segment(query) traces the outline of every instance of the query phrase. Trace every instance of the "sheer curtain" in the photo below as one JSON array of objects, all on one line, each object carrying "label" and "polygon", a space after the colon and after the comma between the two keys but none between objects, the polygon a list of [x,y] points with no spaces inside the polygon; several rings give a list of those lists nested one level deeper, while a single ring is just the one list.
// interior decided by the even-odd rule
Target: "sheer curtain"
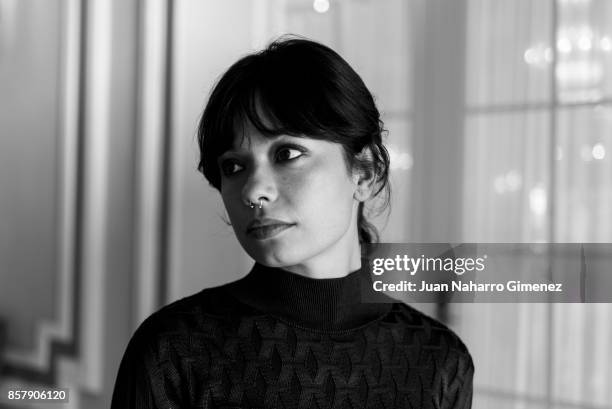
[{"label": "sheer curtain", "polygon": [[[612,242],[612,126],[610,65],[612,61],[612,5],[609,1],[581,0],[534,1],[470,0],[468,4],[466,100],[463,233],[466,241],[483,242]],[[455,326],[470,346],[477,368],[474,408],[612,408],[612,306],[608,304],[482,304],[454,306]],[[610,255],[605,255],[604,268],[610,269]]]}]

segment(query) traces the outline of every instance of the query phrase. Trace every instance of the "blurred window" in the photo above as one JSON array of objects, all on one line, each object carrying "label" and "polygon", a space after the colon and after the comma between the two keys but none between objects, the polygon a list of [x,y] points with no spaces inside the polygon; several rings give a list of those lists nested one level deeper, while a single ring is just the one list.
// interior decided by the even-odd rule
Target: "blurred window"
[{"label": "blurred window", "polygon": [[467,5],[466,96],[465,177],[463,229],[466,241],[483,242],[612,242],[612,81],[612,3],[605,0],[512,0],[468,0]]},{"label": "blurred window", "polygon": [[[467,18],[465,151],[463,224],[464,240],[471,242],[612,242],[612,17],[612,2],[605,0],[466,0]],[[610,304],[476,304],[456,306],[456,327],[470,347],[477,363],[474,408],[610,408],[612,404],[612,308]]]}]

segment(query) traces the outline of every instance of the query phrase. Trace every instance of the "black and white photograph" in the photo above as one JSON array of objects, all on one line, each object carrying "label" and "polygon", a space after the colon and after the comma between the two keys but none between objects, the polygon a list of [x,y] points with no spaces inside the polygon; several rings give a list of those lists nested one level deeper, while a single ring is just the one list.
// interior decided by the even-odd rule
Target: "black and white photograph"
[{"label": "black and white photograph", "polygon": [[0,409],[490,409],[612,409],[612,0],[0,0]]}]

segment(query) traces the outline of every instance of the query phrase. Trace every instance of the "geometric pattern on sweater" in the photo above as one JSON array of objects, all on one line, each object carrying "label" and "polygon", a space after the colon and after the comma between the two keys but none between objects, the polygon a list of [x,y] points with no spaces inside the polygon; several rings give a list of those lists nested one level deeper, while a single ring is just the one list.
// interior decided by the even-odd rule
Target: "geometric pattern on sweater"
[{"label": "geometric pattern on sweater", "polygon": [[319,331],[301,327],[253,309],[232,299],[222,288],[208,289],[167,306],[151,316],[139,327],[129,344],[120,367],[114,391],[112,408],[160,409],[189,408],[257,408],[318,409],[471,408],[473,364],[467,348],[453,332],[437,321],[402,303],[395,303],[386,315],[361,327],[339,331]]}]

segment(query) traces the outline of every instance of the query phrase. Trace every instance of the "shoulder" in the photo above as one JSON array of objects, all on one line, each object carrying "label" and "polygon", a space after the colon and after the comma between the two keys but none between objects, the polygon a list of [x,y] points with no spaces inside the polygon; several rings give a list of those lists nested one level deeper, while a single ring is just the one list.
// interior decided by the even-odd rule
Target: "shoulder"
[{"label": "shoulder", "polygon": [[[236,303],[226,294],[224,286],[206,289],[176,301],[154,312],[140,324],[132,336],[123,355],[117,377],[112,407],[153,407],[152,401],[161,402],[166,405],[170,402],[178,402],[171,407],[181,407],[190,398],[185,394],[186,386],[193,381],[206,380],[218,360],[219,350],[216,346],[221,344],[224,336],[221,329],[225,327],[226,316],[236,310]],[[192,369],[197,362],[198,376],[205,378],[192,379]]]},{"label": "shoulder", "polygon": [[169,351],[174,350],[185,351],[195,344],[209,343],[214,340],[221,328],[226,328],[229,324],[237,322],[236,317],[246,314],[247,308],[233,297],[228,289],[232,283],[221,286],[204,289],[194,294],[184,297],[165,306],[154,312],[141,323],[133,334],[130,344],[136,345],[131,349],[140,349],[148,351],[155,355],[157,359],[165,359],[159,355],[160,351]]},{"label": "shoulder", "polygon": [[150,316],[151,320],[165,321],[171,318],[176,324],[176,319],[180,322],[188,319],[193,316],[207,316],[212,317],[219,316],[223,316],[237,307],[237,301],[228,290],[233,283],[229,283],[221,286],[204,289],[198,292],[175,301],[161,308]]},{"label": "shoulder", "polygon": [[400,333],[404,344],[410,346],[418,347],[429,352],[435,359],[450,360],[459,363],[466,371],[473,367],[473,361],[470,353],[464,342],[454,331],[444,324],[437,320],[419,311],[413,307],[403,303],[394,303],[390,313],[390,319],[398,323],[398,329]]},{"label": "shoulder", "polygon": [[[402,303],[395,303],[392,310],[396,314],[394,318],[401,326],[399,333],[402,338],[402,345],[409,367],[420,368],[420,381],[422,385],[431,385],[431,389],[440,391],[435,398],[439,403],[439,407],[466,408],[471,407],[473,388],[474,365],[470,352],[459,336],[445,325],[410,306]],[[433,386],[441,386],[441,390]]]}]

